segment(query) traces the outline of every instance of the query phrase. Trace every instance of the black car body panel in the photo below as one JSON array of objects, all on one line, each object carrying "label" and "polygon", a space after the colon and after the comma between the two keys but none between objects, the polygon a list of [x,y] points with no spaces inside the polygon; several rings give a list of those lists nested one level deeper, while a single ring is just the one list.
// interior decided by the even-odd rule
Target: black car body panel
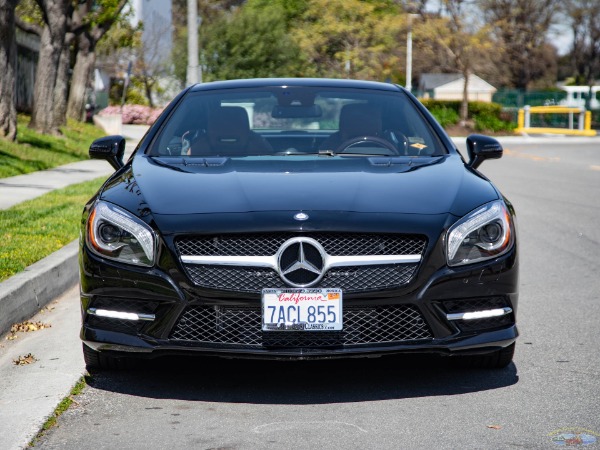
[{"label": "black car body panel", "polygon": [[[175,162],[165,162],[169,167],[156,164],[151,157],[136,158],[132,165],[131,173],[143,173],[144,177],[136,177],[137,187],[143,192],[150,209],[156,215],[178,215],[191,213],[212,214],[291,210],[329,211],[334,210],[370,213],[453,214],[462,216],[481,204],[498,197],[493,186],[474,173],[466,170],[458,156],[441,156],[420,164],[407,158],[369,158],[340,161],[333,159],[321,161],[310,160],[302,161],[281,157],[268,161],[255,160],[251,161],[228,160],[217,166],[195,166],[183,172],[175,169],[168,170]],[[176,203],[171,200],[182,192],[196,193],[184,203]],[[438,187],[437,181],[444,178],[443,190]],[[274,190],[281,195],[270,195]],[[210,202],[205,201],[208,194],[211,198]]]},{"label": "black car body panel", "polygon": [[[341,80],[284,79],[219,82],[194,86],[178,96],[144,137],[130,160],[110,177],[95,197],[87,204],[83,216],[80,258],[82,313],[82,338],[87,347],[105,354],[149,356],[195,353],[245,357],[303,358],[372,355],[401,352],[435,352],[444,354],[487,353],[511,346],[517,337],[518,263],[513,207],[485,177],[466,163],[440,127],[415,98],[397,85]],[[300,138],[298,147],[312,141],[312,151],[249,155],[208,154],[196,156],[161,154],[164,137],[179,108],[185,108],[187,97],[213,93],[290,89],[297,94],[303,88],[360,92],[359,98],[372,92],[401,97],[427,135],[408,139],[404,146],[436,148],[428,156],[383,153],[349,155],[318,151],[332,132],[256,130],[272,149]],[[297,237],[323,245],[328,259],[341,246],[368,247],[364,254],[385,254],[387,248],[401,246],[418,259],[413,265],[399,263],[332,269],[314,287],[343,287],[344,330],[332,332],[260,330],[262,288],[288,288],[281,268],[231,266],[230,262],[212,267],[194,262],[190,249],[219,247],[215,254],[233,258],[278,254]],[[450,261],[448,235],[472,213],[495,204],[505,212],[506,246],[472,262]],[[152,255],[152,262],[122,262],[117,253],[93,245],[101,228],[93,228],[95,210],[100,203],[124,212],[142,232],[147,229],[155,241],[144,250]],[[500,311],[502,315],[462,320],[456,314]],[[183,144],[187,130],[169,141]],[[101,317],[98,312],[118,313],[119,317]],[[221,108],[231,106],[224,99]],[[126,315],[137,314],[135,321]]]}]

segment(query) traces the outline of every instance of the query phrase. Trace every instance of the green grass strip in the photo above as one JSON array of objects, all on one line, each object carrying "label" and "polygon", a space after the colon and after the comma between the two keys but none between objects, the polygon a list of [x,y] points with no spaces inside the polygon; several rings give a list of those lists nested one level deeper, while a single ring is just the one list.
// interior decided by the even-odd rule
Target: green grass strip
[{"label": "green grass strip", "polygon": [[88,153],[89,147],[93,140],[106,135],[103,131],[93,125],[69,120],[66,127],[61,128],[62,136],[55,136],[40,134],[28,128],[29,116],[19,115],[17,129],[17,142],[11,142],[0,139],[0,178],[8,177],[48,169],[76,161],[88,159]]},{"label": "green grass strip", "polygon": [[27,201],[0,212],[0,282],[17,273],[61,248],[78,237],[82,211],[85,204],[101,186],[105,178],[99,178],[94,180],[70,186],[54,191],[32,200]]},{"label": "green grass strip", "polygon": [[43,425],[41,429],[29,444],[29,447],[33,447],[38,440],[43,437],[46,432],[56,425],[58,418],[71,407],[74,402],[74,397],[82,393],[87,384],[84,376],[82,376],[71,390],[69,395],[63,399]]}]

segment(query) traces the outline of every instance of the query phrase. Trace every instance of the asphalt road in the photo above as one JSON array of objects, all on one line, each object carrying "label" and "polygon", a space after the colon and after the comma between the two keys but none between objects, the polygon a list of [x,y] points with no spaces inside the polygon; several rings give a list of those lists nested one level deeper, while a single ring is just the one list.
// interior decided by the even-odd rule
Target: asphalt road
[{"label": "asphalt road", "polygon": [[151,363],[136,371],[94,375],[72,408],[60,418],[58,425],[36,444],[36,448],[51,449],[179,448],[222,449],[280,448],[308,449],[323,448],[498,449],[559,447],[551,438],[575,428],[599,440],[586,448],[600,448],[600,143],[574,146],[523,144],[508,140],[503,160],[485,162],[480,169],[502,189],[517,209],[521,257],[521,294],[518,319],[520,332],[514,364],[501,371],[461,370],[449,366],[445,360],[395,357],[341,361],[303,362],[293,363],[174,358]]}]

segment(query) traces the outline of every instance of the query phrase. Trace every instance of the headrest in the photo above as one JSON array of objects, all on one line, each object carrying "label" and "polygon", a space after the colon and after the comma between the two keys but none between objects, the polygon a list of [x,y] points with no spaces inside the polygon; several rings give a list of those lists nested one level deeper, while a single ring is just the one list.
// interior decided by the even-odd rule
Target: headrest
[{"label": "headrest", "polygon": [[382,126],[381,109],[373,105],[362,103],[354,103],[343,106],[340,113],[339,130],[342,139],[345,140],[355,137],[364,136],[379,136],[382,131]]},{"label": "headrest", "polygon": [[226,144],[235,145],[245,145],[250,131],[248,115],[246,111],[243,107],[233,106],[228,106],[219,108],[211,114],[209,118],[207,131],[208,137],[212,145]]}]

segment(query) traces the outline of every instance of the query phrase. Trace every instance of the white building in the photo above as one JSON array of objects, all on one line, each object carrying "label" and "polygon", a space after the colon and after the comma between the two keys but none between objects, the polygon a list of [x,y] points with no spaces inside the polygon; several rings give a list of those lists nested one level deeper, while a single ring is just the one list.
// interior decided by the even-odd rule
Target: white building
[{"label": "white building", "polygon": [[[462,100],[463,96],[464,78],[461,74],[426,73],[421,75],[419,83],[419,89],[422,93],[422,96],[426,98],[432,98],[440,100]],[[496,92],[496,88],[479,77],[474,74],[470,74],[467,89],[469,101],[478,101],[491,102],[493,94]]]},{"label": "white building", "polygon": [[[590,86],[560,86],[561,89],[567,92],[567,98],[560,101],[560,104],[565,106],[585,108],[586,104],[586,99],[590,90]],[[596,85],[591,87],[592,95],[590,105],[590,109],[600,109],[600,102],[598,101],[597,94],[600,90],[600,85]]]}]

